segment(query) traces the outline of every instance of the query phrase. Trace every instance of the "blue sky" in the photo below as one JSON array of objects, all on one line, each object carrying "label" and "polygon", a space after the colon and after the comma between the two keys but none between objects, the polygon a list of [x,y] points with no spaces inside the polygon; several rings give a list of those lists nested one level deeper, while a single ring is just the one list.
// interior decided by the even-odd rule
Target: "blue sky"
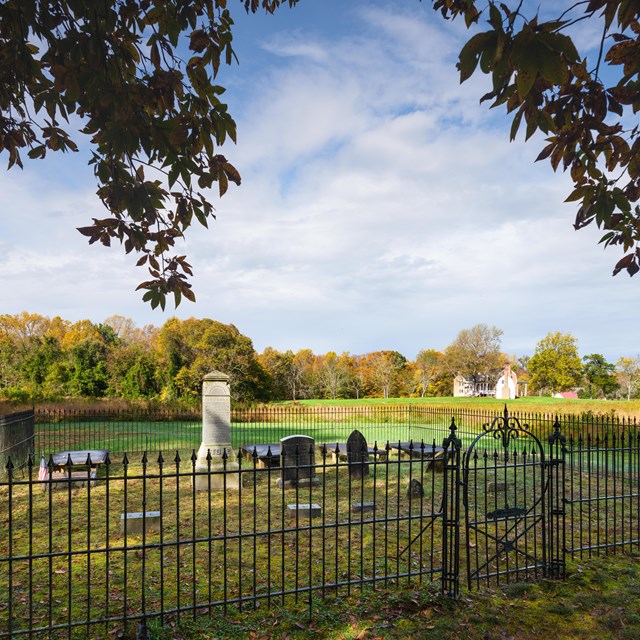
[{"label": "blue sky", "polygon": [[[477,100],[487,89],[486,76],[459,85],[455,62],[466,33],[462,24],[444,23],[427,2],[408,0],[302,0],[300,7],[270,16],[244,16],[236,10],[235,46],[241,63],[222,70],[219,79],[238,127],[238,143],[222,150],[241,172],[244,182],[221,199],[211,193],[218,219],[207,230],[194,228],[179,250],[187,252],[196,274],[193,283],[198,300],[161,313],[142,303],[134,288],[146,275],[117,248],[90,247],[75,228],[103,214],[85,152],[28,163],[24,171],[1,172],[0,265],[3,274],[2,313],[28,311],[99,322],[116,313],[133,318],[137,324],[161,324],[169,317],[208,317],[237,326],[261,352],[266,347],[359,353],[392,348],[411,358],[422,348],[444,349],[461,329],[483,322],[503,329],[503,350],[519,356],[533,353],[536,343],[550,331],[571,332],[577,339],[581,355],[598,352],[612,360],[639,352],[640,277],[610,276],[620,252],[599,246],[597,229],[573,230],[574,205],[562,203],[569,190],[568,177],[535,160],[543,140],[508,142],[509,120]],[[576,36],[584,43],[596,42],[586,24]]]}]

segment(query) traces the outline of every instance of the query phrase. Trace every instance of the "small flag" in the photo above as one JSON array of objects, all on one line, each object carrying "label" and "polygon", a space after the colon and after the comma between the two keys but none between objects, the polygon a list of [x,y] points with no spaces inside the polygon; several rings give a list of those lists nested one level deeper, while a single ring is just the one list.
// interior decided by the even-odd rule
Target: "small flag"
[{"label": "small flag", "polygon": [[38,478],[39,481],[46,481],[49,476],[49,470],[43,454],[41,457],[41,462],[39,467]]}]

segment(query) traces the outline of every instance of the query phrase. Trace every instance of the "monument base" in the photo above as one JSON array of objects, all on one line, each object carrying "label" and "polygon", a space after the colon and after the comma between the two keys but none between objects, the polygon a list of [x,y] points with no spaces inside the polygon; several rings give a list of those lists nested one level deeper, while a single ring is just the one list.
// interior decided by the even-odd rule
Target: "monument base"
[{"label": "monument base", "polygon": [[235,490],[240,490],[240,479],[239,466],[237,462],[227,462],[226,467],[219,463],[209,465],[196,463],[195,468],[194,487],[196,491],[206,491],[210,490],[214,491]]},{"label": "monument base", "polygon": [[[196,491],[205,491],[210,489],[216,491],[222,491],[226,489],[239,490],[240,486],[240,479],[239,466],[236,455],[231,445],[210,444],[206,446],[203,442],[199,449],[195,469],[196,473],[194,487]],[[223,463],[222,457],[226,450],[227,462]],[[211,461],[206,460],[210,455]]]},{"label": "monument base", "polygon": [[315,487],[319,485],[319,480],[316,476],[311,478],[301,478],[297,480],[284,480],[284,482],[282,478],[276,478],[276,485],[280,488],[289,489],[311,487],[309,486]]}]

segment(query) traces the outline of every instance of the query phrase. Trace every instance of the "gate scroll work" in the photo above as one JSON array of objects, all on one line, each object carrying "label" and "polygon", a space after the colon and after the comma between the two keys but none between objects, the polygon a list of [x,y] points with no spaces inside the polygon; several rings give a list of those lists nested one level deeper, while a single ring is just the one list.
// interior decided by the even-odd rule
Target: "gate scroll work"
[{"label": "gate scroll work", "polygon": [[463,500],[465,518],[467,583],[470,589],[510,582],[534,581],[547,576],[561,577],[564,572],[564,553],[559,542],[564,516],[564,503],[557,490],[561,485],[563,458],[561,454],[564,443],[557,422],[545,448],[541,441],[530,431],[529,426],[510,416],[505,405],[504,414],[495,418],[492,423],[483,425],[483,432],[476,437],[464,455],[462,472]]}]

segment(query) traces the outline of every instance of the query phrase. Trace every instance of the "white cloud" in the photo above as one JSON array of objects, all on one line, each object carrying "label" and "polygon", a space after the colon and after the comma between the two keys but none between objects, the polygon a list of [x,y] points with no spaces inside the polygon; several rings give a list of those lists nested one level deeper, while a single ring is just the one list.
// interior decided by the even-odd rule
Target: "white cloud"
[{"label": "white cloud", "polygon": [[[454,64],[463,34],[459,25],[443,25],[424,4],[388,12],[385,4],[349,3],[350,19],[361,20],[356,34],[335,36],[330,24],[306,24],[268,38],[263,50],[266,63],[255,76],[242,77],[228,97],[239,128],[238,146],[222,150],[242,172],[243,184],[220,199],[212,195],[219,219],[208,230],[194,228],[184,247],[195,270],[196,305],[182,304],[175,315],[207,317],[236,324],[261,350],[265,347],[363,352],[389,347],[412,357],[422,348],[445,348],[459,330],[484,321],[504,329],[503,347],[512,353],[532,352],[536,341],[552,330],[573,331],[584,353],[599,351],[612,358],[637,351],[639,332],[631,318],[640,312],[636,280],[609,277],[618,253],[599,249],[596,230],[572,231],[573,206],[562,204],[568,178],[532,161],[538,153],[536,142],[508,144],[508,121],[477,102],[488,79],[480,77],[460,86]],[[74,229],[102,212],[89,169],[86,181],[72,180],[64,162],[56,170],[66,178],[54,182],[49,174],[26,173],[17,180],[0,175],[3,207],[0,268],[4,268],[3,312],[32,311],[100,321],[115,312],[158,325],[174,312],[152,313],[132,289],[146,275],[119,251],[90,247]],[[343,6],[340,0],[333,15],[338,20]]]}]

